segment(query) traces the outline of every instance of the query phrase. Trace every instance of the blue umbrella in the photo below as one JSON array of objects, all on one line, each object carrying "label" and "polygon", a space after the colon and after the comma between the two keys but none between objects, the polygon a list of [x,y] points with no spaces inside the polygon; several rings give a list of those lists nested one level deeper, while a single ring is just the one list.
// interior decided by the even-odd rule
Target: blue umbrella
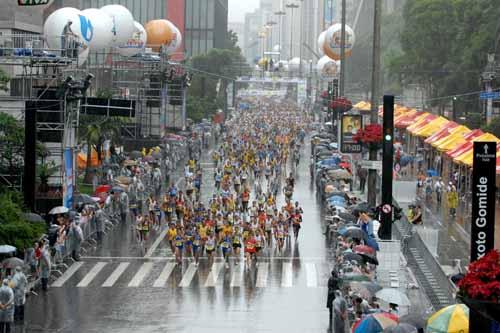
[{"label": "blue umbrella", "polygon": [[432,169],[428,169],[427,171],[427,175],[431,177],[433,177],[438,176],[438,172],[436,170]]}]

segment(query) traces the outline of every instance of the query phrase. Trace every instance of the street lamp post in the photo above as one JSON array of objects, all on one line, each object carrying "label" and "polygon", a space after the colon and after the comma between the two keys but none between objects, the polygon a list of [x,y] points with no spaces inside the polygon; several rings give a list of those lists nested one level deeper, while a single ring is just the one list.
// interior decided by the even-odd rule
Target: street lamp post
[{"label": "street lamp post", "polygon": [[279,54],[279,61],[281,61],[282,44],[282,37],[281,33],[282,25],[282,18],[285,14],[286,16],[286,12],[280,10],[280,11],[273,13],[279,17],[279,33],[278,31],[279,37],[279,42],[278,43],[280,47]]},{"label": "street lamp post", "polygon": [[[300,13],[300,21],[299,25],[300,27],[300,31],[299,36],[300,34],[299,51],[299,77],[302,78],[303,71],[302,70],[302,53],[303,33],[303,20],[304,12],[304,8],[302,5]],[[302,4],[304,0],[300,0],[301,2]]]},{"label": "street lamp post", "polygon": [[270,33],[270,50],[272,53],[274,45],[273,44],[273,26],[277,24],[277,22],[271,20],[266,23],[266,27],[269,29]]},{"label": "street lamp post", "polygon": [[293,59],[292,58],[293,53],[292,49],[293,45],[293,23],[294,9],[296,9],[300,6],[299,5],[291,3],[292,4],[288,4],[284,7],[292,9],[291,10],[290,31],[290,43],[289,60]]}]

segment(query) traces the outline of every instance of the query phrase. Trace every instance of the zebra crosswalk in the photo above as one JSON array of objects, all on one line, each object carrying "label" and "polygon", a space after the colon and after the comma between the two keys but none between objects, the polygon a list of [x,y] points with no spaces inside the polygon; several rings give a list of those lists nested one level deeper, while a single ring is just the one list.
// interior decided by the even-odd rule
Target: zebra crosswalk
[{"label": "zebra crosswalk", "polygon": [[114,287],[135,288],[143,287],[162,288],[166,287],[185,288],[196,286],[203,288],[211,288],[221,286],[232,288],[254,287],[259,288],[275,287],[282,288],[300,287],[311,288],[325,287],[330,265],[326,262],[307,262],[303,263],[297,260],[267,261],[261,261],[251,268],[246,268],[242,261],[238,266],[234,261],[228,268],[222,261],[217,261],[209,266],[207,261],[203,261],[198,264],[190,262],[179,265],[172,261],[165,260],[153,261],[136,260],[132,261],[101,261],[82,261],[74,263],[57,279],[50,286],[54,288],[71,287],[75,286],[79,288],[95,287],[110,288]]}]

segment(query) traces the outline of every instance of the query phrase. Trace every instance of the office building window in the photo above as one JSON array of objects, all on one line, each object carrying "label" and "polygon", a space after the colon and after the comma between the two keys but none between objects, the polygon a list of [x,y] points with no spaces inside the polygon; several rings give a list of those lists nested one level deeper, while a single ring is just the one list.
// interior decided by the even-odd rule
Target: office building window
[{"label": "office building window", "polygon": [[200,26],[202,29],[207,26],[207,1],[209,0],[199,0],[200,4]]},{"label": "office building window", "polygon": [[196,1],[194,0],[186,0],[185,21],[186,27],[186,29],[194,28],[193,27],[193,14],[192,16],[193,10],[193,1]]},{"label": "office building window", "polygon": [[196,5],[194,1],[193,4],[193,15],[192,13],[193,19],[193,28],[195,29],[199,29],[200,27],[200,0],[194,0],[196,1]]},{"label": "office building window", "polygon": [[206,0],[208,1],[207,5],[207,17],[208,19],[207,24],[207,28],[209,29],[213,29],[214,27],[215,6],[215,4],[214,0]]}]

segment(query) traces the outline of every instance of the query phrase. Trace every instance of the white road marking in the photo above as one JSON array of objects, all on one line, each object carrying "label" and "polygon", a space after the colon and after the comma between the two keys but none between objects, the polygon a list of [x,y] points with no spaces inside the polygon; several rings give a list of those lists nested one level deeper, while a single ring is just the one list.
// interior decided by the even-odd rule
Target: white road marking
[{"label": "white road marking", "polygon": [[77,285],[77,287],[87,287],[102,269],[106,266],[107,262],[98,262],[87,274]]},{"label": "white road marking", "polygon": [[242,287],[243,283],[244,275],[244,265],[237,265],[239,266],[234,266],[234,268],[230,285],[232,287]]},{"label": "white road marking", "polygon": [[83,262],[76,262],[70,266],[63,274],[63,275],[56,280],[51,286],[54,287],[62,287],[66,281],[70,279],[73,274],[85,263]]},{"label": "white road marking", "polygon": [[194,276],[197,270],[197,266],[193,263],[191,263],[188,268],[183,277],[180,283],[179,282],[179,287],[189,287]]},{"label": "white road marking", "polygon": [[[149,261],[153,260],[164,261],[174,260],[177,259],[173,256],[147,257],[137,256],[82,256],[81,259],[109,260],[145,260]],[[259,257],[259,261],[289,260],[314,261],[318,261],[322,262],[325,261],[329,261],[330,259],[326,257],[303,257],[281,256],[275,256],[273,257]],[[214,258],[214,262],[222,262],[224,258],[220,257],[218,258]],[[199,258],[200,261],[204,260],[208,260],[208,257],[204,256]],[[189,262],[193,259],[186,257],[182,259]]]},{"label": "white road marking", "polygon": [[164,287],[167,281],[176,265],[175,263],[167,263],[164,268],[155,282],[154,281],[153,287]]},{"label": "white road marking", "polygon": [[153,254],[154,252],[161,242],[165,237],[167,233],[168,229],[166,228],[163,230],[162,230],[157,238],[150,248],[148,250],[144,257],[145,258],[150,258]]},{"label": "white road marking", "polygon": [[118,265],[118,266],[103,284],[102,287],[112,287],[123,273],[126,270],[130,263],[128,262],[123,262]]},{"label": "white road marking", "polygon": [[214,263],[211,268],[210,272],[208,276],[204,286],[207,287],[215,287],[219,274],[221,270],[224,266],[224,263]]},{"label": "white road marking", "polygon": [[257,265],[258,269],[256,283],[256,287],[259,288],[265,288],[267,285],[267,281],[269,270],[269,263],[263,262],[259,262]]},{"label": "white road marking", "polygon": [[137,272],[128,285],[128,287],[138,287],[149,273],[153,267],[153,263],[151,262],[145,262],[147,263],[143,263],[139,270]]},{"label": "white road marking", "polygon": [[306,269],[307,283],[307,287],[317,287],[317,272],[316,267],[314,263],[306,263]]},{"label": "white road marking", "polygon": [[292,287],[292,263],[291,263],[286,262],[282,264],[282,281],[281,286],[284,287]]}]

